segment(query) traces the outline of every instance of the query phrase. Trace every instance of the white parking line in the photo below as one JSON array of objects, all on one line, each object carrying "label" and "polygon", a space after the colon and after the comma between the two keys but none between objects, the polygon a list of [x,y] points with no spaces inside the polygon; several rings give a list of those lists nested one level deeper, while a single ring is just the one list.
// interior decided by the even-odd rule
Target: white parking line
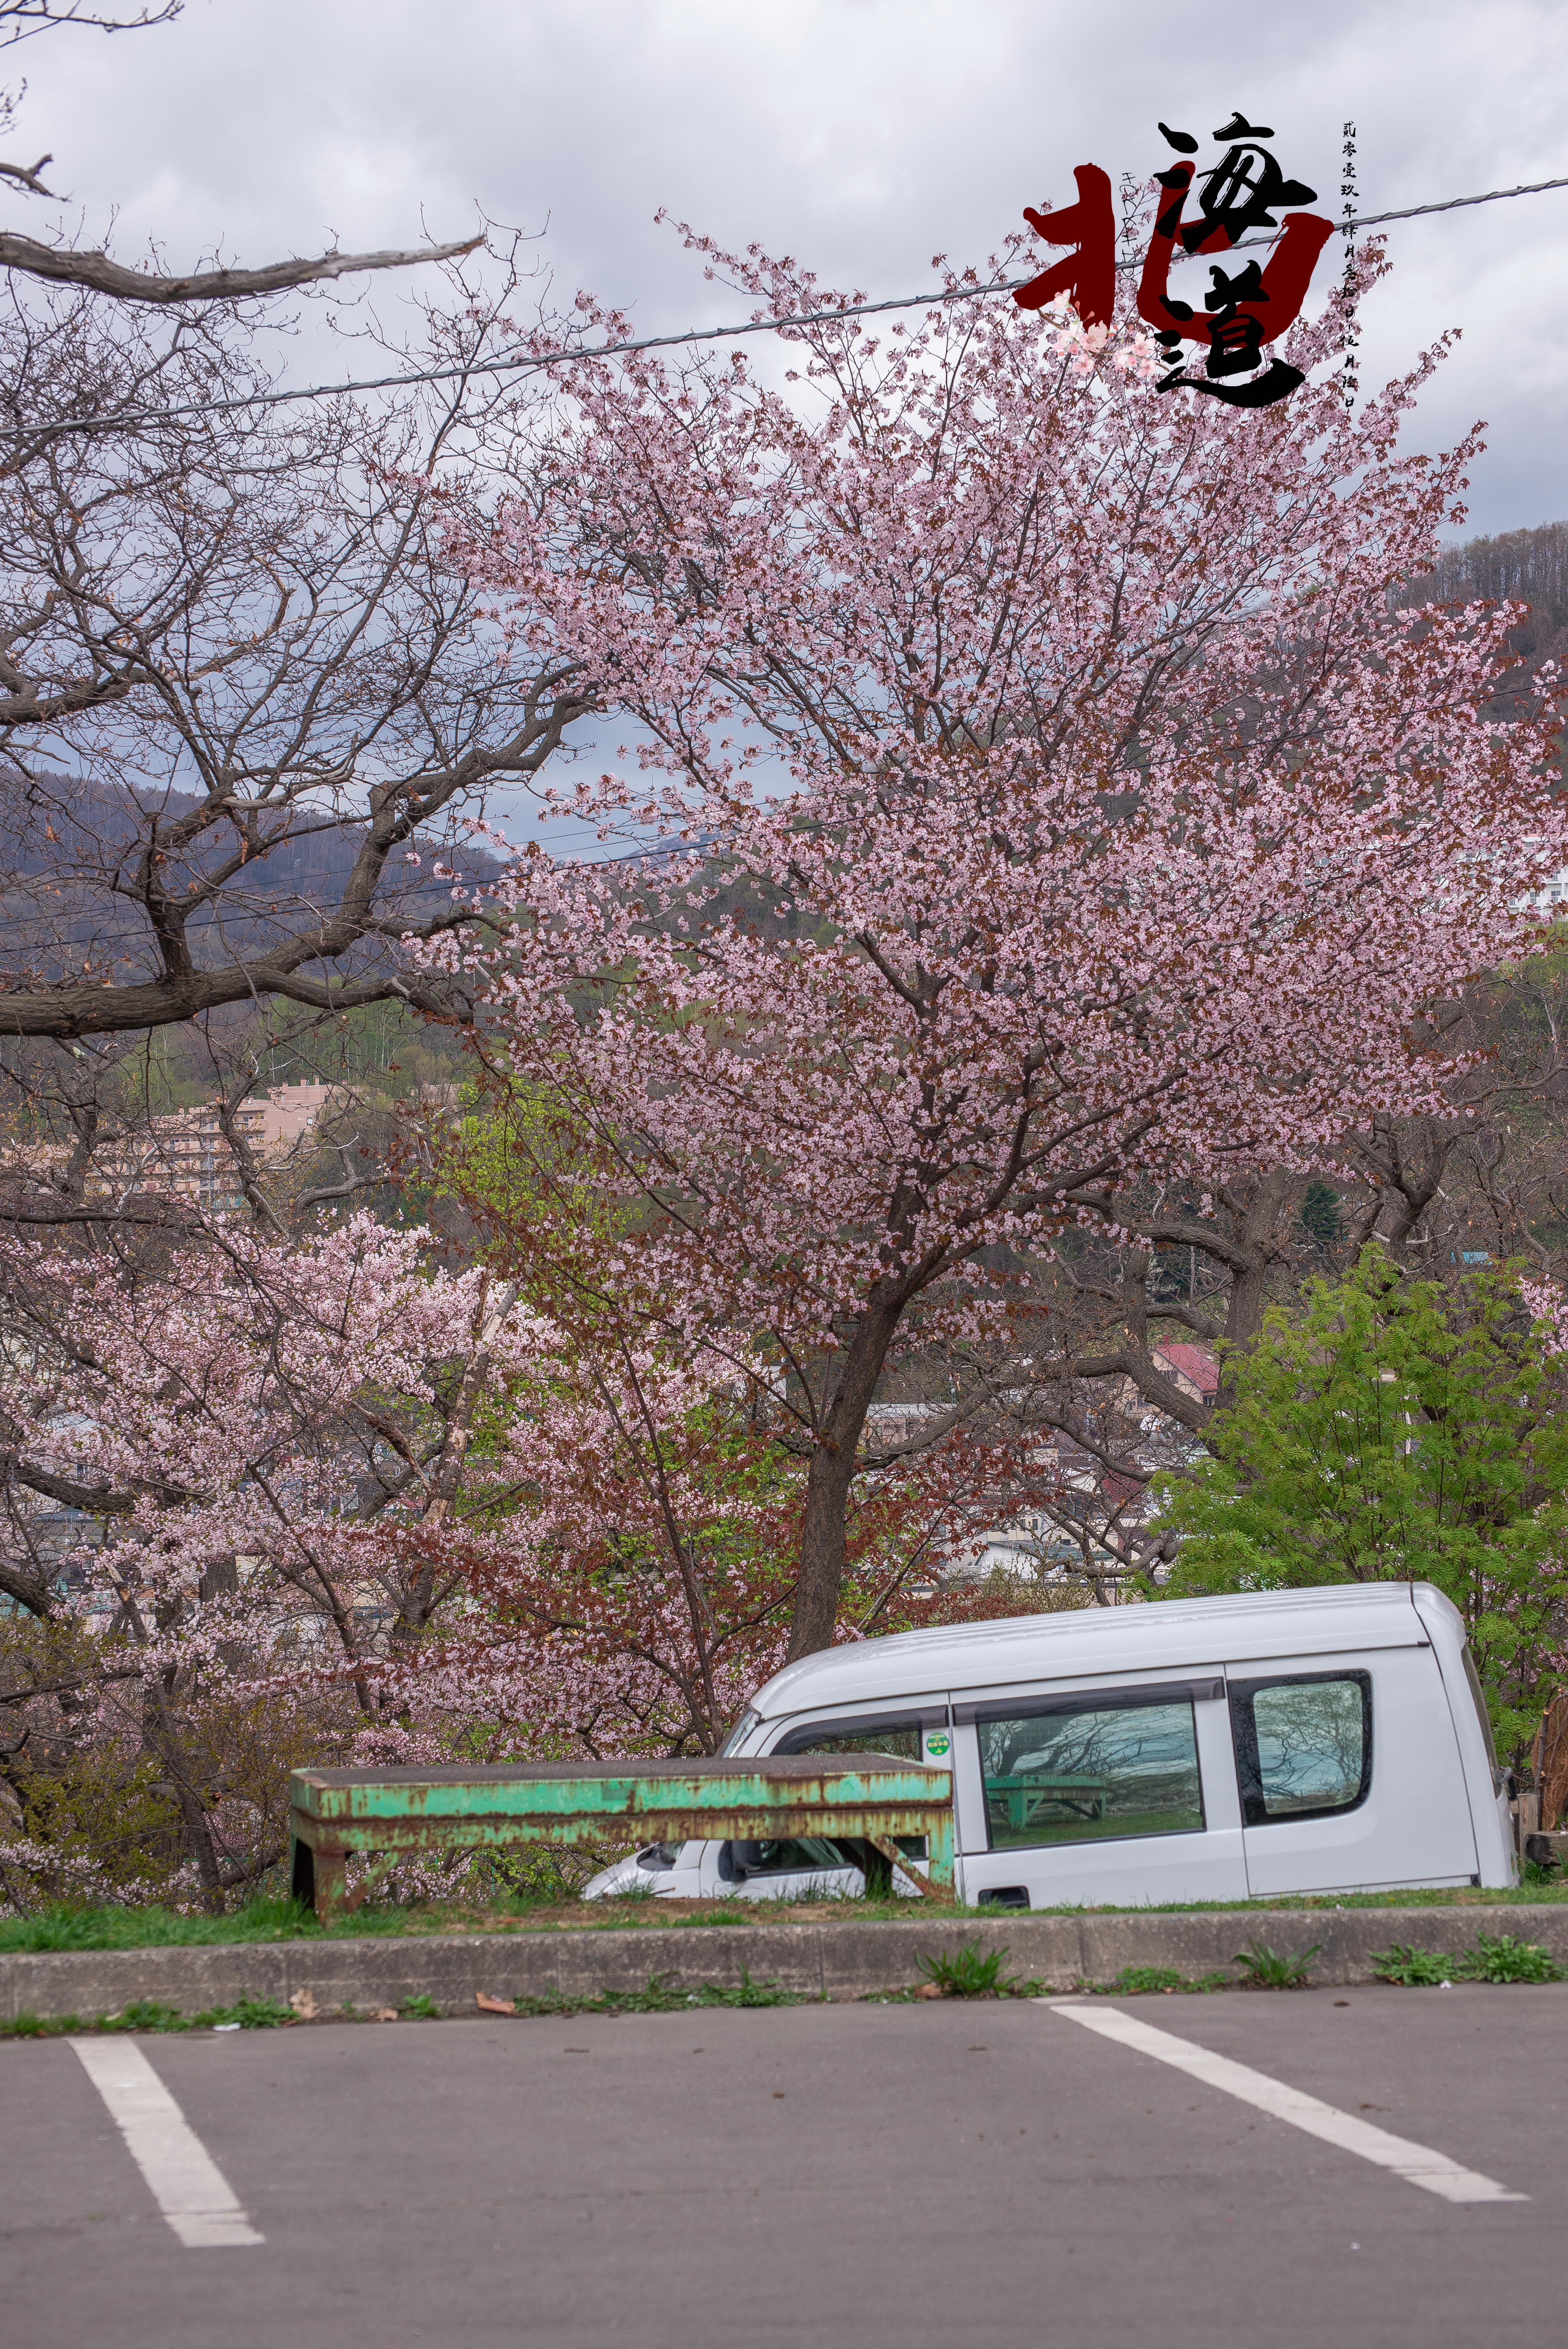
[{"label": "white parking line", "polygon": [[1058,2013],[1098,2033],[1171,2065],[1315,2137],[1391,2170],[1413,2184],[1455,2203],[1526,2201],[1531,2199],[1456,2163],[1441,2154],[1393,2135],[1233,2060],[1153,2026],[1116,2007],[1039,2000]]},{"label": "white parking line", "polygon": [[173,2231],[187,2248],[261,2244],[265,2238],[253,2228],[233,2192],[139,2047],[129,2037],[73,2038],[69,2042],[120,2130],[130,2153]]}]

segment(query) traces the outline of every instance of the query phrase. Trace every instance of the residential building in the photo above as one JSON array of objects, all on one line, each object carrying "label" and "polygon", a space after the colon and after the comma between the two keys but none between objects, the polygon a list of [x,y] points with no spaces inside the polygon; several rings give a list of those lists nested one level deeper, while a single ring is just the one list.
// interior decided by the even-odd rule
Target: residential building
[{"label": "residential building", "polygon": [[[239,1163],[223,1131],[218,1106],[211,1102],[156,1117],[135,1148],[102,1170],[108,1182],[119,1186],[163,1190],[214,1211],[236,1211],[244,1204]],[[236,1135],[262,1160],[280,1160],[303,1145],[330,1104],[340,1096],[340,1089],[323,1083],[282,1086],[241,1104],[232,1115]]]}]

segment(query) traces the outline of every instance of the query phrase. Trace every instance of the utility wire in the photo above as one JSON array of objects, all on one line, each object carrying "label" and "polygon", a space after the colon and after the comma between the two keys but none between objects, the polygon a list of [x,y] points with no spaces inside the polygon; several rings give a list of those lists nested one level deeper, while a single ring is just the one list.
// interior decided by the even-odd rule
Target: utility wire
[{"label": "utility wire", "polygon": [[[68,419],[9,430],[0,437],[35,441],[73,432],[110,430],[156,421],[263,408],[377,390],[464,380],[478,376],[535,372],[552,367],[768,333],[789,332],[900,310],[937,307],[1011,292],[1040,274],[1032,270],[1019,276],[832,308],[597,345],[563,347],[549,352],[513,351],[432,368],[322,385],[279,389],[181,406],[124,410],[102,417]],[[1343,220],[1339,225],[1343,233],[1567,188],[1568,175],[1539,182]],[[1233,249],[1274,244],[1274,235],[1243,238]],[[1114,265],[1121,274],[1141,267],[1140,259],[1121,260]]]}]

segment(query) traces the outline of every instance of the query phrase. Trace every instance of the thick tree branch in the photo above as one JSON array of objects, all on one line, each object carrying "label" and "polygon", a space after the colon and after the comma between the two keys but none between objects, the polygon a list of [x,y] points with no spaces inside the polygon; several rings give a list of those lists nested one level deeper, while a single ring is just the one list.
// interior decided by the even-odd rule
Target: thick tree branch
[{"label": "thick tree branch", "polygon": [[[86,984],[59,988],[0,990],[0,1035],[47,1037],[63,1040],[159,1028],[197,1018],[206,1011],[273,994],[333,1013],[397,998],[419,1009],[438,1009],[431,988],[411,985],[391,972],[358,981],[317,982],[300,978],[295,965],[318,958],[315,951],[306,947],[284,959],[260,959],[144,984],[122,987]],[[20,1220],[58,1220],[28,1215]]]},{"label": "thick tree branch", "polygon": [[124,266],[101,252],[82,252],[46,244],[12,232],[0,232],[0,266],[37,278],[102,293],[119,300],[162,305],[223,301],[263,295],[356,273],[405,267],[462,257],[483,243],[483,233],[443,245],[354,254],[329,254],[313,260],[293,260],[250,270],[221,269],[175,276],[158,275]]}]

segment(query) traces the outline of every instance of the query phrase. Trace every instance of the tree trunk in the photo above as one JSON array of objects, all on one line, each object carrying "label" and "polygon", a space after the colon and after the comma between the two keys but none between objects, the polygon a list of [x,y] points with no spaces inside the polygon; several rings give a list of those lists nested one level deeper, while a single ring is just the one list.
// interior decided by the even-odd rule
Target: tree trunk
[{"label": "tree trunk", "polygon": [[1284,1230],[1293,1205],[1297,1178],[1284,1170],[1274,1170],[1243,1185],[1227,1186],[1222,1195],[1233,1215],[1233,1244],[1235,1249],[1216,1408],[1225,1409],[1234,1401],[1231,1365],[1238,1353],[1250,1351],[1260,1337],[1268,1295],[1269,1278],[1284,1249]]},{"label": "tree trunk", "polygon": [[[472,1348],[453,1401],[441,1451],[428,1475],[428,1497],[419,1521],[423,1533],[438,1530],[452,1517],[471,1439],[475,1412],[485,1390],[497,1338],[521,1291],[516,1284],[506,1285],[493,1299],[487,1274],[475,1317]],[[406,1645],[426,1630],[436,1601],[437,1572],[433,1560],[420,1568],[402,1599],[390,1632],[393,1641]]]},{"label": "tree trunk", "polygon": [[866,1416],[903,1309],[903,1301],[867,1310],[844,1356],[837,1388],[820,1423],[808,1478],[795,1605],[787,1661],[793,1661],[831,1645],[844,1568],[847,1506],[857,1466],[860,1442]]},{"label": "tree trunk", "polygon": [[184,1828],[187,1844],[200,1878],[203,1906],[211,1914],[222,1914],[225,1906],[220,1861],[204,1808],[187,1771],[186,1761],[164,1688],[155,1686],[147,1692],[144,1713],[144,1734],[157,1763],[164,1771]]},{"label": "tree trunk", "polygon": [[1369,1182],[1375,1186],[1375,1203],[1351,1232],[1357,1253],[1372,1238],[1379,1240],[1397,1262],[1408,1266],[1420,1256],[1419,1237],[1422,1222],[1443,1181],[1449,1156],[1466,1133],[1462,1120],[1429,1118],[1375,1121],[1370,1133],[1357,1137],[1358,1154]]}]

